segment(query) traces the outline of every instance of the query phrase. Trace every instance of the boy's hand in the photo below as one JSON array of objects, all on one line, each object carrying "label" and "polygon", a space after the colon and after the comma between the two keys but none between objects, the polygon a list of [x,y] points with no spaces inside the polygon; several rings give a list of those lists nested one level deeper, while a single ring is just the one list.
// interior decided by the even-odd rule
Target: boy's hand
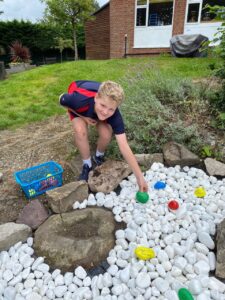
[{"label": "boy's hand", "polygon": [[138,178],[137,182],[139,187],[139,191],[142,192],[148,192],[148,185],[146,181],[145,181],[143,177],[142,178]]}]

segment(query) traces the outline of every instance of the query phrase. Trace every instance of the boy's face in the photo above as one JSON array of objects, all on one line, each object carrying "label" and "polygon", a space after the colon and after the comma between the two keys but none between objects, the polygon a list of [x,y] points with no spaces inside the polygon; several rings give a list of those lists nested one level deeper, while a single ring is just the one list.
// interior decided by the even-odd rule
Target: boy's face
[{"label": "boy's face", "polygon": [[114,101],[112,100],[108,97],[99,97],[98,94],[95,97],[95,112],[97,115],[99,120],[102,121],[103,121],[107,119],[113,115],[118,106],[118,104]]}]

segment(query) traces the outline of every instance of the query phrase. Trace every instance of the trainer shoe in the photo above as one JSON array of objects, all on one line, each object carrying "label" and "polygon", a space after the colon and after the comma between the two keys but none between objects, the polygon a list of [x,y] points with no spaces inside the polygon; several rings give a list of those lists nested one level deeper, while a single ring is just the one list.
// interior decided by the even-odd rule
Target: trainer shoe
[{"label": "trainer shoe", "polygon": [[81,174],[79,176],[79,180],[83,180],[88,181],[89,173],[92,169],[93,168],[91,168],[86,164],[84,164],[82,170]]},{"label": "trainer shoe", "polygon": [[92,158],[95,164],[98,166],[102,165],[105,160],[104,157],[104,155],[98,156],[94,155]]}]

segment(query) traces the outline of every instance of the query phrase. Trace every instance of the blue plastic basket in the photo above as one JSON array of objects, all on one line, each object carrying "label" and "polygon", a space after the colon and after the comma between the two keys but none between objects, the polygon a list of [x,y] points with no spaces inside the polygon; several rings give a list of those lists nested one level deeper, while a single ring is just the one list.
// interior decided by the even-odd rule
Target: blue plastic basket
[{"label": "blue plastic basket", "polygon": [[50,161],[24,170],[22,170],[14,173],[15,178],[16,182],[20,185],[25,194],[27,198],[32,198],[44,193],[48,190],[53,189],[62,185],[62,177],[63,169],[60,165],[53,161]]}]

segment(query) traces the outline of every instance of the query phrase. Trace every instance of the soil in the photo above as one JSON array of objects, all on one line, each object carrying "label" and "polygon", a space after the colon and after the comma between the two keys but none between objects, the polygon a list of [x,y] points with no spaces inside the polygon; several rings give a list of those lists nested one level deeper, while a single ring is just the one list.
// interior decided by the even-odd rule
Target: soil
[{"label": "soil", "polygon": [[[25,196],[20,187],[15,181],[14,177],[14,173],[20,170],[43,163],[48,161],[53,160],[60,164],[64,168],[63,177],[63,182],[67,183],[75,180],[79,172],[81,165],[81,160],[76,152],[76,148],[74,146],[73,135],[71,125],[66,115],[61,116],[52,117],[44,121],[34,123],[15,130],[6,130],[0,131],[0,172],[3,173],[3,179],[0,183],[0,224],[11,221],[15,221],[22,208],[26,205],[28,200]],[[45,195],[39,197],[40,200],[45,200]],[[71,169],[71,159],[73,163],[73,167]]]}]

